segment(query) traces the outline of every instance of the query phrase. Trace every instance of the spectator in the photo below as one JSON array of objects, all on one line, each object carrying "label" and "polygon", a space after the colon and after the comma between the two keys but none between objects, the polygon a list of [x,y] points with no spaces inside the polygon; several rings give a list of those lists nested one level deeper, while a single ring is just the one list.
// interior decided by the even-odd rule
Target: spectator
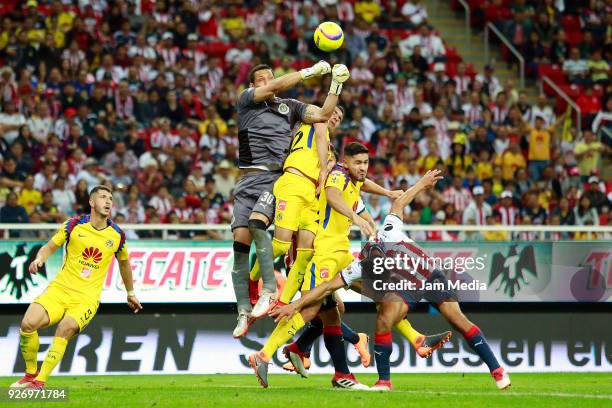
[{"label": "spectator", "polygon": [[484,190],[482,186],[475,186],[472,191],[473,195],[473,199],[468,205],[463,214],[463,223],[468,225],[470,221],[478,225],[486,225],[486,218],[492,214],[492,209],[490,205],[484,201]]},{"label": "spectator", "polygon": [[401,12],[403,16],[407,18],[410,23],[414,26],[418,26],[422,24],[427,22],[428,15],[427,10],[424,4],[422,4],[421,0],[408,0],[402,7]]},{"label": "spectator", "polygon": [[369,24],[375,21],[381,15],[381,11],[380,6],[377,1],[373,0],[361,0],[356,2],[354,7],[354,11],[356,15],[361,17],[365,22]]},{"label": "spectator", "polygon": [[217,173],[213,177],[216,187],[217,191],[221,194],[224,200],[229,199],[230,194],[234,187],[236,182],[236,178],[232,173],[232,167],[228,160],[222,160],[217,167]]},{"label": "spectator", "polygon": [[521,216],[529,218],[530,224],[541,225],[545,225],[547,222],[547,211],[542,207],[540,202],[536,193],[532,192],[526,194],[525,200],[524,207],[521,212]]},{"label": "spectator", "polygon": [[499,197],[501,198],[500,203],[495,206],[495,211],[499,216],[501,225],[515,225],[516,218],[518,214],[518,209],[514,205],[513,200],[513,196],[512,192],[508,190],[504,190]]},{"label": "spectator", "polygon": [[574,210],[574,216],[576,221],[576,225],[584,226],[591,225],[599,225],[599,215],[597,209],[591,205],[591,202],[588,196],[583,196],[580,200],[578,206]]},{"label": "spectator", "polygon": [[[29,221],[28,213],[24,207],[18,204],[17,193],[12,192],[7,195],[6,203],[0,210],[0,223],[28,223]],[[19,237],[19,231],[12,230],[9,237]]]},{"label": "spectator", "polygon": [[581,177],[585,180],[592,174],[597,171],[601,157],[601,153],[605,151],[605,148],[602,143],[596,140],[594,134],[589,130],[585,130],[583,134],[583,139],[577,143],[574,151]]},{"label": "spectator", "polygon": [[597,176],[591,176],[588,180],[588,188],[584,195],[585,197],[589,198],[592,207],[596,209],[600,213],[603,211],[604,207],[608,207],[609,201],[605,194],[601,191],[599,185],[600,181]]},{"label": "spectator", "polygon": [[107,169],[115,168],[114,167],[116,163],[120,163],[126,167],[130,172],[134,172],[138,167],[138,160],[132,151],[127,149],[126,143],[122,141],[118,141],[114,146],[114,150],[106,155],[104,159],[104,167]]},{"label": "spectator", "polygon": [[26,124],[26,120],[25,116],[16,110],[16,107],[13,101],[5,101],[2,105],[3,109],[0,113],[0,129],[2,130],[4,139],[8,144],[12,144],[15,139],[19,136],[19,130],[22,125]]},{"label": "spectator", "polygon": [[25,177],[23,185],[19,193],[18,200],[18,204],[24,208],[28,214],[32,213],[36,207],[42,203],[42,195],[40,191],[34,189],[34,177],[30,175]]},{"label": "spectator", "polygon": [[74,192],[70,189],[66,187],[66,179],[62,177],[57,177],[54,182],[54,186],[52,192],[52,203],[56,206],[59,213],[64,214],[68,216],[74,214],[74,207],[76,202],[76,198]]},{"label": "spectator", "polygon": [[66,217],[66,215],[59,212],[58,207],[54,204],[52,191],[49,191],[43,194],[42,201],[36,208],[35,213],[40,216],[40,222],[54,223],[58,223],[64,221]]},{"label": "spectator", "polygon": [[586,84],[587,80],[588,70],[588,65],[586,60],[580,58],[580,54],[579,49],[575,47],[570,50],[569,58],[563,62],[563,71],[571,83],[581,85]]}]

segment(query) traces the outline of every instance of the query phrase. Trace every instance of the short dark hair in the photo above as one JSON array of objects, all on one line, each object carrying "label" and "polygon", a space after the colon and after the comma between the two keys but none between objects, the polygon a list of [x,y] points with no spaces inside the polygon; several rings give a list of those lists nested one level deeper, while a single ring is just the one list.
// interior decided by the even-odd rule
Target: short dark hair
[{"label": "short dark hair", "polygon": [[344,149],[344,155],[347,156],[354,156],[358,154],[362,154],[364,153],[369,154],[369,149],[368,151],[367,147],[360,143],[356,142],[352,142],[348,144],[347,144],[345,148]]},{"label": "short dark hair", "polygon": [[345,114],[345,110],[342,106],[338,105],[335,107],[337,108],[341,111],[343,118]]},{"label": "short dark hair", "polygon": [[250,83],[253,83],[254,79],[254,75],[257,71],[264,70],[272,70],[272,69],[269,65],[265,64],[259,64],[250,69],[248,76]]},{"label": "short dark hair", "polygon": [[93,195],[99,191],[106,191],[112,195],[113,192],[112,191],[108,186],[102,185],[96,185],[91,191],[89,195],[90,198],[94,196]]}]

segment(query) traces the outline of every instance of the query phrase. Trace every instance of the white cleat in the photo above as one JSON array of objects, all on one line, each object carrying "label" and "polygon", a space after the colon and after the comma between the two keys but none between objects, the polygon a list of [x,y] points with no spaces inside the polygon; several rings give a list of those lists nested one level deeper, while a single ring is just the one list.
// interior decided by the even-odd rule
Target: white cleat
[{"label": "white cleat", "polygon": [[233,338],[239,338],[247,334],[251,325],[253,321],[251,317],[250,317],[248,313],[240,312],[237,319],[237,324],[233,332]]},{"label": "white cleat", "polygon": [[353,374],[336,374],[332,379],[332,387],[353,390],[370,390],[370,387],[357,381]]},{"label": "white cleat", "polygon": [[258,319],[267,315],[270,310],[274,307],[275,301],[275,293],[270,293],[267,291],[262,291],[259,298],[252,311],[251,316],[254,319]]},{"label": "white cleat", "polygon": [[504,390],[511,386],[511,381],[508,374],[505,371],[502,367],[500,367],[490,373],[496,382],[497,388],[501,390]]}]

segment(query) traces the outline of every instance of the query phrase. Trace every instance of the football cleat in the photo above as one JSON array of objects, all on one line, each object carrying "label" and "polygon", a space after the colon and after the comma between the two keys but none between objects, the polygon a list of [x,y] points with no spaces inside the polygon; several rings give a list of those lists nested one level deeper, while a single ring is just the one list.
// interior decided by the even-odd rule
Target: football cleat
[{"label": "football cleat", "polygon": [[452,331],[448,331],[432,335],[423,336],[419,336],[416,340],[415,348],[418,355],[423,358],[431,356],[433,352],[439,348],[450,339],[452,335]]},{"label": "football cleat", "polygon": [[269,363],[267,362],[261,357],[260,352],[258,352],[250,355],[248,360],[250,365],[253,369],[258,380],[260,384],[263,388],[268,388],[268,381],[267,377],[268,371],[268,367]]},{"label": "football cleat", "polygon": [[382,391],[386,392],[391,391],[392,387],[391,381],[389,380],[380,380],[380,379],[369,389],[372,391]]},{"label": "football cleat", "polygon": [[252,306],[253,306],[258,302],[259,296],[259,281],[254,281],[249,279],[249,298],[251,305]]},{"label": "football cleat", "polygon": [[364,333],[358,333],[359,338],[359,342],[353,345],[361,358],[362,365],[367,368],[370,364],[371,360],[371,356],[370,354],[368,345],[369,341],[369,337]]},{"label": "football cleat", "polygon": [[492,376],[496,382],[497,388],[501,390],[504,390],[511,386],[511,382],[509,376],[502,367],[500,367],[491,372]]},{"label": "football cleat", "polygon": [[[293,364],[289,361],[282,366],[283,369],[290,372],[295,372],[297,373],[295,368]],[[309,358],[304,358],[304,367],[307,371],[310,368],[311,364],[311,362]]]},{"label": "football cleat", "polygon": [[32,382],[28,384],[27,389],[40,389],[38,390],[44,389],[45,385],[45,382],[36,380],[33,380]]},{"label": "football cleat", "polygon": [[251,315],[252,319],[258,319],[267,315],[270,310],[275,306],[276,299],[275,298],[276,294],[265,291],[262,291],[257,302],[253,308]]},{"label": "football cleat", "polygon": [[354,390],[368,390],[370,389],[367,385],[359,383],[356,379],[353,374],[345,374],[336,372],[334,376],[331,381],[333,387],[338,388]]},{"label": "football cleat", "polygon": [[254,320],[250,317],[248,313],[242,312],[238,315],[237,321],[237,325],[233,331],[233,338],[239,338],[247,334],[250,327]]},{"label": "football cleat", "polygon": [[[302,377],[307,379],[309,375],[308,370],[311,364],[307,354],[300,351],[296,344],[297,343],[291,343],[283,349],[284,355],[289,359],[289,363],[285,365],[290,364],[294,371]],[[285,368],[285,366],[282,367]]]},{"label": "football cleat", "polygon": [[38,374],[38,370],[35,374],[31,374],[25,373],[25,375],[19,380],[10,385],[10,388],[27,388],[29,384],[33,382],[37,376]]}]

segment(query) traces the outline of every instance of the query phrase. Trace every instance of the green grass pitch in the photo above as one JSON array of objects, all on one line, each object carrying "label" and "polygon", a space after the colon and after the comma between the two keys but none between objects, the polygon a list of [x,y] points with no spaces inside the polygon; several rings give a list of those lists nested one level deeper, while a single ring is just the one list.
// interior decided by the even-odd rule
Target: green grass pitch
[{"label": "green grass pitch", "polygon": [[[49,407],[85,407],[89,408],[150,407],[277,407],[285,408],[312,407],[426,407],[612,407],[612,373],[581,373],[511,374],[513,386],[504,391],[497,390],[493,381],[488,374],[454,374],[392,374],[394,389],[391,393],[336,390],[330,386],[331,375],[314,375],[305,380],[293,374],[279,375],[270,375],[270,389],[261,389],[253,375],[135,375],[101,376],[58,376],[50,378],[49,387],[69,387],[69,398],[67,402],[47,403]],[[14,402],[8,404],[4,398],[2,405],[8,407],[40,407],[41,403]],[[375,381],[376,375],[364,375],[356,375],[360,381],[370,385]],[[0,377],[0,387],[4,387],[16,379],[7,377]]]}]

